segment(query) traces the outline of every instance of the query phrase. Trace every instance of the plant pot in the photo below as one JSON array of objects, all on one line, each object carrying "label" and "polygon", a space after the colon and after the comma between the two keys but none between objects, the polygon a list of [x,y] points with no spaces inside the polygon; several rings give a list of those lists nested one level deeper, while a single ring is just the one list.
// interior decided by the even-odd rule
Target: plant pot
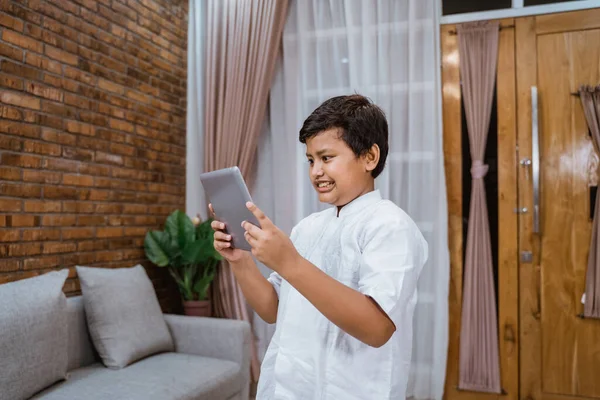
[{"label": "plant pot", "polygon": [[201,301],[183,301],[184,310],[184,314],[188,316],[211,317],[211,305],[210,300],[203,300]]}]

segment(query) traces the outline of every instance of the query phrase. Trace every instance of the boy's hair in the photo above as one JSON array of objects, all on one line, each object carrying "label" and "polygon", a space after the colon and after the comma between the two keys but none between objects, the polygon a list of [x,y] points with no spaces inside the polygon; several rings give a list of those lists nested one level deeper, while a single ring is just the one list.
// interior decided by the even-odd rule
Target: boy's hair
[{"label": "boy's hair", "polygon": [[368,98],[358,94],[353,95],[339,96],[328,99],[315,109],[305,121],[299,133],[299,141],[305,144],[307,140],[328,129],[337,128],[341,129],[341,138],[350,147],[357,157],[363,155],[375,144],[379,145],[380,153],[380,158],[376,167],[371,173],[375,179],[384,169],[389,147],[388,142],[388,124],[384,112]]}]

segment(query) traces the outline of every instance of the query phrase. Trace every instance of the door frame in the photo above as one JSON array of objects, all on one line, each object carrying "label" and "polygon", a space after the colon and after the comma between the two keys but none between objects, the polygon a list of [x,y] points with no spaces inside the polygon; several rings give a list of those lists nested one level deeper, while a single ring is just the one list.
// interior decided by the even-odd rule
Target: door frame
[{"label": "door frame", "polygon": [[[540,259],[541,237],[533,232],[533,213],[526,213],[519,216],[518,236],[519,240],[519,252],[530,251],[533,255],[533,263],[519,261],[519,302],[520,324],[519,336],[520,344],[520,398],[525,399],[564,400],[581,400],[592,399],[587,397],[542,393],[542,382],[541,277]],[[515,19],[516,33],[516,63],[518,72],[516,77],[517,97],[517,137],[519,160],[525,158],[531,159],[532,152],[531,115],[531,86],[537,86],[538,71],[537,64],[537,36],[543,34],[560,33],[600,28],[600,8],[590,10]],[[519,206],[533,210],[533,185],[525,168],[518,168],[518,188]]]},{"label": "door frame", "polygon": [[499,353],[503,394],[490,394],[458,390],[459,341],[462,299],[463,261],[462,194],[462,135],[458,40],[455,25],[445,25],[441,26],[442,85],[444,161],[446,175],[449,216],[450,277],[449,300],[449,346],[444,399],[476,400],[487,399],[517,400],[519,396],[519,345],[518,286],[518,223],[515,211],[517,203],[517,192],[515,183],[517,178],[516,131],[516,87],[515,39],[514,18],[500,20],[501,28],[499,38],[497,81],[498,141],[498,217],[499,221],[498,276],[498,305]]}]

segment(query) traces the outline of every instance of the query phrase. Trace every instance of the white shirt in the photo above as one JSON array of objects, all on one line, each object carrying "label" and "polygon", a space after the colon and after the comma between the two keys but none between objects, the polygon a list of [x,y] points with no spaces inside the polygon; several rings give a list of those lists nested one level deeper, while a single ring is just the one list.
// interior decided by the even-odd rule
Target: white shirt
[{"label": "white shirt", "polygon": [[269,278],[279,296],[279,303],[276,330],[263,361],[256,400],[394,400],[405,399],[406,388],[412,352],[412,328],[413,314],[417,298],[417,280],[427,257],[427,244],[417,226],[407,214],[390,201],[382,200],[379,191],[373,191],[358,198],[342,208],[338,218],[336,206],[303,219],[292,231],[291,239],[301,255],[330,276],[350,287],[374,299],[395,324],[396,330],[389,341],[380,348],[373,348],[344,332],[325,317],[293,287],[274,272]]}]

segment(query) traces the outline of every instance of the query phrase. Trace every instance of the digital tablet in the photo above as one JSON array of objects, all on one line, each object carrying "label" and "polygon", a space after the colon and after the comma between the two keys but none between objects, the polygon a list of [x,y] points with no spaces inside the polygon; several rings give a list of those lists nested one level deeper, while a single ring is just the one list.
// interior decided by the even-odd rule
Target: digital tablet
[{"label": "digital tablet", "polygon": [[232,247],[250,251],[251,247],[246,240],[244,236],[245,231],[240,224],[244,221],[250,222],[260,227],[258,221],[246,206],[246,202],[252,202],[250,194],[238,167],[233,167],[200,174],[200,180],[206,194],[212,206],[218,220],[224,223],[226,232],[232,236]]}]

